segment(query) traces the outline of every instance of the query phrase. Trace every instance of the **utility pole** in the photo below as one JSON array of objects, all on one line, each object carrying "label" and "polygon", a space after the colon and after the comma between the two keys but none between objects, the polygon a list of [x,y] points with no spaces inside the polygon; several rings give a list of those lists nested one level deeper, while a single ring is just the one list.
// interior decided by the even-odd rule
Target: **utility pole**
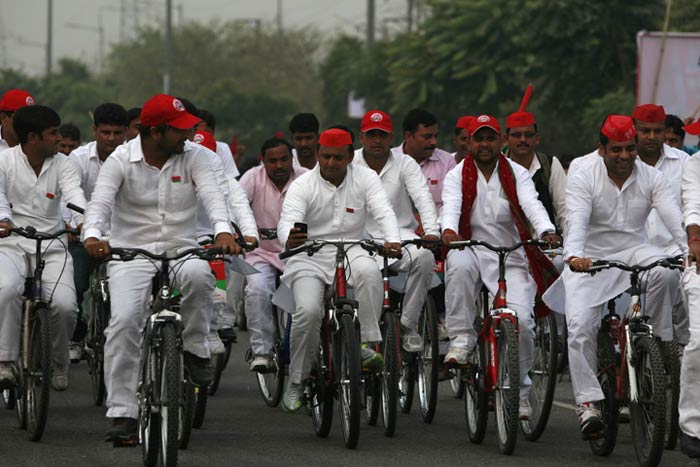
[{"label": "utility pole", "polygon": [[367,41],[368,45],[373,44],[375,39],[375,0],[367,0]]},{"label": "utility pole", "polygon": [[277,10],[276,19],[278,31],[280,33],[282,33],[283,28],[282,7],[282,0],[277,0]]},{"label": "utility pole", "polygon": [[47,31],[46,54],[46,77],[49,78],[51,74],[52,60],[52,40],[53,30],[52,26],[53,8],[53,0],[48,0],[47,11]]},{"label": "utility pole", "polygon": [[165,48],[165,63],[163,77],[163,94],[170,94],[171,86],[172,51],[172,0],[166,0],[166,15]]}]

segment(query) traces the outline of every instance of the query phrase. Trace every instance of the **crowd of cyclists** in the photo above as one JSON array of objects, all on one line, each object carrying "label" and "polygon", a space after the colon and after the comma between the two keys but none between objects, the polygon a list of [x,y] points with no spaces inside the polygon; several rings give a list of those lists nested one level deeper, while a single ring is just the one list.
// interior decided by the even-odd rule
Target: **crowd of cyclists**
[{"label": "crowd of cyclists", "polygon": [[[240,174],[230,147],[214,138],[216,118],[183,98],[158,94],[131,111],[116,103],[103,103],[92,111],[94,141],[81,146],[79,134],[52,109],[35,103],[30,93],[14,88],[0,98],[0,302],[0,391],[20,388],[24,355],[22,313],[26,282],[36,267],[36,241],[14,233],[70,231],[67,236],[43,243],[43,294],[50,306],[50,386],[58,392],[68,389],[70,364],[86,353],[92,279],[106,261],[111,309],[104,333],[104,382],[109,428],[105,437],[116,445],[148,444],[143,426],[144,330],[156,308],[154,281],[161,264],[143,255],[116,262],[109,259],[140,249],[152,255],[171,255],[208,243],[226,263],[226,283],[218,286],[210,265],[195,252],[170,263],[170,276],[177,291],[183,370],[190,384],[205,389],[215,378],[209,358],[225,352],[225,343],[235,338],[236,313],[245,313],[250,340],[249,369],[263,376],[284,368],[283,411],[290,413],[322,407],[321,371],[333,365],[322,329],[340,327],[345,305],[356,331],[359,372],[368,376],[390,371],[387,337],[388,281],[402,280],[400,312],[395,327],[401,354],[422,354],[434,338],[442,343],[434,362],[440,379],[455,378],[477,393],[484,390],[484,372],[494,365],[497,419],[508,425],[499,405],[506,386],[518,389],[511,420],[526,422],[535,416],[532,395],[541,340],[537,320],[554,312],[552,335],[563,335],[559,351],[566,350],[582,439],[595,443],[612,439],[608,388],[602,367],[600,330],[609,331],[608,316],[632,303],[625,317],[629,387],[618,394],[614,417],[634,416],[643,393],[642,347],[636,333],[643,327],[664,357],[663,370],[681,391],[668,410],[678,414],[665,422],[680,427],[681,448],[689,457],[700,457],[700,262],[700,157],[684,153],[678,132],[700,133],[699,122],[680,127],[661,105],[637,105],[632,115],[607,115],[600,129],[597,149],[568,163],[537,150],[540,135],[535,115],[527,110],[527,100],[503,122],[490,115],[463,116],[454,125],[454,154],[437,148],[438,120],[430,111],[414,109],[405,114],[400,131],[384,110],[369,110],[363,117],[357,134],[341,124],[322,129],[313,113],[296,114],[289,123],[290,143],[280,133],[261,143],[259,164]],[[425,335],[426,301],[437,304],[437,335]],[[513,324],[514,341],[501,349],[502,321]],[[656,465],[661,456],[637,454],[641,465]],[[498,358],[483,333],[492,326]],[[634,292],[636,274],[642,274],[641,300]],[[492,311],[482,315],[483,300],[493,301]],[[344,381],[340,376],[338,399],[345,400]],[[351,365],[350,357],[337,361],[341,369]],[[517,357],[502,370],[508,352]],[[681,361],[680,375],[668,370]]]}]

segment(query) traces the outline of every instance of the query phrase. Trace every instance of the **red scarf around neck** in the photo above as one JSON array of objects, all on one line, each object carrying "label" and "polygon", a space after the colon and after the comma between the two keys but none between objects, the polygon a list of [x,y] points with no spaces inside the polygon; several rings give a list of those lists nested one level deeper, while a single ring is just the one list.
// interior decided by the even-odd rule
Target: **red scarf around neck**
[{"label": "red scarf around neck", "polygon": [[[550,311],[542,301],[541,297],[547,289],[559,276],[558,272],[546,255],[545,256],[537,246],[524,246],[531,273],[537,285],[537,296],[535,306],[536,317],[547,315]],[[509,202],[511,214],[521,240],[523,241],[531,238],[527,219],[519,203],[517,194],[515,176],[509,163],[504,155],[500,153],[498,164],[498,177]],[[465,239],[471,239],[471,227],[470,216],[472,207],[477,194],[478,171],[473,157],[470,153],[465,158],[462,171],[462,193],[463,197],[461,217],[459,223],[459,235]]]}]

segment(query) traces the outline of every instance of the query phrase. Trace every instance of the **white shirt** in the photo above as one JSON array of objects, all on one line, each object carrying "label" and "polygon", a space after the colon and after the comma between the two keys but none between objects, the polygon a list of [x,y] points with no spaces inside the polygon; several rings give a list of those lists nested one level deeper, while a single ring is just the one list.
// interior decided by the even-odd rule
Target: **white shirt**
[{"label": "white shirt", "polygon": [[[683,151],[664,144],[661,155],[654,167],[665,175],[680,209],[682,205],[681,189],[683,173],[690,156]],[[652,209],[646,223],[647,240],[650,243],[664,248],[674,244],[673,236],[665,226],[656,209]]]},{"label": "white shirt", "polygon": [[0,152],[5,151],[3,150],[9,149],[9,145],[2,135],[2,126],[0,126]]},{"label": "white shirt", "polygon": [[570,178],[577,172],[581,169],[585,167],[590,163],[595,161],[598,157],[602,159],[602,155],[600,154],[598,148],[592,152],[585,155],[574,158],[570,163],[567,176]]},{"label": "white shirt", "polygon": [[[391,151],[389,157],[379,174],[381,181],[398,221],[402,239],[417,238],[415,231],[418,226],[418,222],[415,217],[413,211],[413,205],[418,212],[426,235],[440,235],[436,209],[425,178],[418,164],[409,156]],[[365,229],[372,238],[381,238],[381,229],[374,219],[369,218]],[[363,154],[363,147],[355,151],[353,164],[372,170],[367,163]]]},{"label": "white shirt", "polygon": [[691,225],[695,225],[700,226],[700,152],[690,157],[686,164],[682,179],[682,194],[683,216],[684,225],[686,228]]},{"label": "white shirt", "polygon": [[95,189],[87,209],[84,238],[94,237],[100,238],[111,217],[110,243],[117,247],[137,247],[160,253],[166,250],[187,246],[196,246],[196,212],[198,199],[202,200],[217,235],[222,232],[231,232],[225,198],[213,172],[207,155],[200,145],[186,144],[183,153],[171,156],[160,170],[146,163],[141,146],[141,138],[137,137],[116,149],[104,163],[98,177]]},{"label": "white shirt", "polygon": [[[551,170],[548,188],[555,211],[557,224],[563,228],[565,227],[565,201],[567,176],[558,158],[552,156]],[[537,171],[541,169],[541,165],[536,153],[528,170],[530,177],[534,176]]]},{"label": "white shirt", "polygon": [[103,163],[99,157],[97,151],[96,142],[93,141],[72,151],[68,157],[69,162],[74,165],[76,172],[80,178],[81,182],[81,187],[85,195],[87,201],[89,201],[95,186],[100,169]]},{"label": "white shirt", "polygon": [[[16,226],[32,226],[42,232],[54,232],[64,228],[64,222],[61,210],[61,201],[64,197],[69,202],[83,207],[86,203],[79,178],[73,166],[64,154],[57,154],[49,157],[44,160],[39,176],[36,175],[20,145],[3,151],[0,155],[0,185],[4,190],[4,199],[0,198],[0,219],[10,218]],[[83,223],[83,216],[77,213],[75,218],[78,223]]]},{"label": "white shirt", "polygon": [[235,178],[241,175],[237,167],[231,151],[229,145],[224,142],[216,141],[216,153],[221,160],[223,167],[225,175],[229,178]]},{"label": "white shirt", "polygon": [[[520,242],[520,237],[511,213],[509,201],[498,178],[498,163],[488,182],[478,167],[477,192],[470,214],[471,238],[502,246],[507,246]],[[544,232],[556,230],[538,197],[537,192],[527,170],[520,165],[508,160],[515,176],[516,188],[519,204],[539,238]],[[462,212],[462,173],[464,160],[446,175],[443,191],[443,206],[440,219],[443,231],[448,229],[459,233],[459,223]],[[520,249],[516,254],[522,254]]]},{"label": "white shirt", "polygon": [[628,249],[645,243],[645,224],[652,207],[657,210],[660,217],[673,236],[675,243],[685,252],[685,235],[681,226],[681,213],[673,193],[664,174],[637,159],[632,173],[620,189],[609,177],[603,158],[598,157],[569,177],[567,187],[566,201],[567,209],[567,235],[564,246],[564,258],[568,260],[571,256],[605,259],[624,249]]}]

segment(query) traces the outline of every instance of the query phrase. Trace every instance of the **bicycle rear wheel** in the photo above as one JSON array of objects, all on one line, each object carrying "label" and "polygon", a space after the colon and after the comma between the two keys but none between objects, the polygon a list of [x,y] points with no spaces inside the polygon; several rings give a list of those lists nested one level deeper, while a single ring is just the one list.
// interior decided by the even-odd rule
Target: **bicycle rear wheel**
[{"label": "bicycle rear wheel", "polygon": [[678,408],[680,387],[680,351],[677,339],[674,337],[672,341],[663,343],[666,374],[666,431],[664,443],[664,448],[670,450],[676,449],[675,448],[679,434]]},{"label": "bicycle rear wheel", "polygon": [[194,413],[192,421],[192,427],[198,429],[203,425],[203,421],[205,416],[208,398],[207,388],[194,387],[194,401],[195,399]]},{"label": "bicycle rear wheel", "polygon": [[630,401],[630,419],[633,442],[639,464],[643,467],[657,466],[662,458],[664,442],[666,415],[666,404],[665,373],[662,353],[656,340],[651,337],[641,337],[634,341],[635,348],[634,357],[634,368],[629,370],[636,372],[638,397],[636,401]]},{"label": "bicycle rear wheel", "polygon": [[589,445],[593,453],[599,456],[606,456],[613,452],[615,446],[618,428],[618,406],[616,398],[616,359],[615,350],[609,335],[607,327],[604,324],[599,332],[597,340],[598,344],[598,379],[604,398],[599,404],[602,417],[603,426],[602,437],[589,441]]},{"label": "bicycle rear wheel", "polygon": [[402,351],[402,355],[399,382],[399,406],[402,413],[410,413],[414,397],[417,368],[417,359],[416,354]]},{"label": "bicycle rear wheel", "polygon": [[284,336],[287,322],[286,314],[275,307],[272,314],[277,317],[277,321],[274,339],[274,343],[271,356],[273,367],[270,371],[263,373],[257,372],[256,377],[259,389],[262,397],[266,405],[270,407],[276,407],[279,403],[283,395],[285,376],[285,366],[282,362],[281,355],[282,336]]},{"label": "bicycle rear wheel", "polygon": [[177,341],[176,330],[172,324],[164,323],[160,329],[161,343],[161,349],[160,356],[161,360],[160,397],[160,425],[161,429],[160,458],[164,467],[173,467],[177,466],[180,425],[180,412],[182,408],[180,403],[182,379],[182,355]]},{"label": "bicycle rear wheel", "polygon": [[[312,368],[311,377],[308,381],[306,389],[307,395],[306,400],[311,413],[312,422],[315,434],[320,437],[327,437],[331,429],[333,414],[333,406],[335,393],[333,379],[330,362],[331,358],[329,343],[322,333],[318,354],[315,362]],[[324,326],[324,330],[328,329]]]},{"label": "bicycle rear wheel", "polygon": [[465,387],[463,373],[460,368],[453,368],[449,370],[451,375],[449,382],[454,395],[457,399],[461,399],[465,393]]},{"label": "bicycle rear wheel", "polygon": [[533,383],[528,397],[532,411],[529,420],[520,420],[520,427],[526,439],[530,441],[536,441],[542,434],[547,424],[553,401],[557,375],[558,347],[557,325],[554,313],[550,312],[547,316],[536,318],[535,339],[535,350],[532,368],[530,372],[530,378]]},{"label": "bicycle rear wheel", "polygon": [[104,342],[105,344],[104,330],[109,320],[109,302],[102,302],[101,298],[94,293],[91,301],[91,318],[89,322],[88,341],[90,345],[88,346],[87,359],[91,381],[91,391],[94,406],[102,406],[106,395],[106,390],[104,376]]},{"label": "bicycle rear wheel", "polygon": [[499,447],[499,451],[503,454],[509,455],[513,453],[517,441],[519,398],[519,357],[518,340],[513,322],[506,318],[502,318],[499,325],[500,334],[497,338],[498,357],[497,364],[497,384],[495,396],[497,430]]},{"label": "bicycle rear wheel", "polygon": [[381,390],[381,405],[385,436],[389,437],[393,436],[396,426],[399,392],[399,379],[400,367],[399,362],[401,349],[399,339],[399,321],[393,311],[384,312],[382,326],[381,328],[383,337],[382,348],[382,352],[384,360],[384,368],[379,378]]},{"label": "bicycle rear wheel", "polygon": [[339,408],[341,420],[341,426],[346,447],[352,449],[356,448],[359,438],[359,433],[361,405],[361,370],[359,338],[351,313],[344,313],[340,315],[337,346],[338,363],[336,366],[339,370]]},{"label": "bicycle rear wheel", "polygon": [[191,431],[193,427],[193,422],[195,407],[195,386],[185,378],[181,385],[182,394],[181,395],[181,399],[182,405],[179,411],[179,428],[178,437],[179,443],[178,445],[179,449],[187,449],[191,435]]},{"label": "bicycle rear wheel", "polygon": [[489,407],[488,409],[489,395],[485,390],[486,348],[483,341],[479,340],[477,348],[470,355],[468,368],[464,370],[460,369],[458,375],[463,376],[465,417],[467,429],[467,433],[470,441],[475,444],[481,444],[485,436],[488,421]]},{"label": "bicycle rear wheel", "polygon": [[419,326],[419,331],[423,339],[424,346],[418,362],[418,389],[420,406],[422,418],[425,423],[431,423],[434,417],[436,409],[438,389],[439,349],[438,326],[436,307],[432,298],[429,294],[425,301]]},{"label": "bicycle rear wheel", "polygon": [[30,355],[28,356],[29,368],[23,375],[24,381],[23,385],[26,416],[26,427],[29,439],[36,442],[42,437],[46,423],[49,403],[51,371],[51,356],[50,351],[51,345],[49,325],[49,313],[47,308],[40,306],[33,311],[30,319],[29,346]]}]

